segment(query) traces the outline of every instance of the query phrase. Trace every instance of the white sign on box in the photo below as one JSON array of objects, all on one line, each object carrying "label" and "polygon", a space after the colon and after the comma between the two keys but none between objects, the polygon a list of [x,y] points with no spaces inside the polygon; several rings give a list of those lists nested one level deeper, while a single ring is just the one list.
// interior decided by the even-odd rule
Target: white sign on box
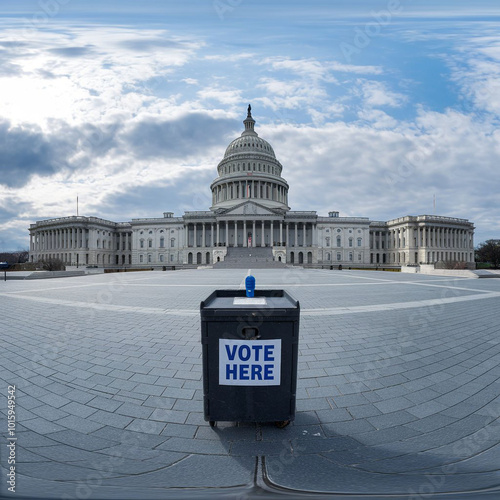
[{"label": "white sign on box", "polygon": [[269,386],[280,385],[281,361],[281,339],[265,340],[243,340],[219,339],[219,385],[264,386]]}]

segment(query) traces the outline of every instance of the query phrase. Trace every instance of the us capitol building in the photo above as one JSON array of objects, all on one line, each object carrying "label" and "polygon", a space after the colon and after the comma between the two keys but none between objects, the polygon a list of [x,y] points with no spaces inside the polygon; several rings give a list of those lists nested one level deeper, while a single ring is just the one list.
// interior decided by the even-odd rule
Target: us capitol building
[{"label": "us capitol building", "polygon": [[109,267],[156,268],[160,269],[208,265],[224,266],[218,262],[242,261],[252,255],[275,263],[316,267],[344,266],[361,268],[414,266],[420,264],[433,264],[438,261],[455,261],[474,266],[473,223],[467,220],[433,215],[405,216],[385,222],[372,221],[365,217],[340,217],[339,212],[333,211],[327,216],[320,216],[314,211],[292,211],[288,205],[288,184],[282,176],[283,168],[270,144],[257,135],[250,105],[241,136],[231,142],[217,168],[218,177],[211,183],[212,205],[208,211],[185,212],[183,216],[176,218],[172,212],[166,212],[160,218],[133,219],[129,222],[114,222],[95,217],[73,216],[39,221],[30,226],[30,262],[51,258],[59,258],[67,265]]}]

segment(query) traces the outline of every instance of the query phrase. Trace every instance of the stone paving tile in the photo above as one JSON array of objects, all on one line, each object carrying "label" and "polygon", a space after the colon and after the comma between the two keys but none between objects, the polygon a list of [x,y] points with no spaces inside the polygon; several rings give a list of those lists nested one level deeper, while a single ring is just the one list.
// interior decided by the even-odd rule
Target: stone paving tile
[{"label": "stone paving tile", "polygon": [[43,418],[38,417],[36,418],[27,420],[23,422],[23,425],[30,430],[40,434],[45,435],[62,430],[64,430],[64,427]]},{"label": "stone paving tile", "polygon": [[102,450],[109,447],[118,444],[114,441],[95,437],[71,430],[65,430],[49,434],[48,437],[54,441],[83,450],[92,451]]},{"label": "stone paving tile", "polygon": [[89,417],[90,420],[106,425],[123,429],[129,425],[134,418],[123,416],[118,414],[105,411],[101,410],[98,410]]},{"label": "stone paving tile", "polygon": [[353,419],[352,415],[344,408],[335,408],[337,409],[317,410],[316,414],[318,417],[320,422],[323,423],[339,422],[351,420]]}]

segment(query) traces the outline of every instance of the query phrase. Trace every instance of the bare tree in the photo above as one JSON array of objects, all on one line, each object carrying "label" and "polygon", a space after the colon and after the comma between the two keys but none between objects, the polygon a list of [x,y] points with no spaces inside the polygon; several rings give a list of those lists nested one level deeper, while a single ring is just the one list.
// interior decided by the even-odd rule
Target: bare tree
[{"label": "bare tree", "polygon": [[493,240],[491,239],[479,244],[476,250],[476,258],[478,262],[490,263],[493,268],[498,268],[500,265],[500,240]]},{"label": "bare tree", "polygon": [[49,258],[44,260],[38,261],[44,271],[63,271],[65,270],[65,266],[62,260],[61,259],[53,258]]}]

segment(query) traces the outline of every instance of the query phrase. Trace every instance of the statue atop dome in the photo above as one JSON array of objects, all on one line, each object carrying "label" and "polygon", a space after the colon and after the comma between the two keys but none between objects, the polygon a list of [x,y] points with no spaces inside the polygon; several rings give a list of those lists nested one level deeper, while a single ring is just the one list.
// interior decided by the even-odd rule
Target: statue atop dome
[{"label": "statue atop dome", "polygon": [[249,103],[248,108],[248,117],[251,117],[251,106]]}]

